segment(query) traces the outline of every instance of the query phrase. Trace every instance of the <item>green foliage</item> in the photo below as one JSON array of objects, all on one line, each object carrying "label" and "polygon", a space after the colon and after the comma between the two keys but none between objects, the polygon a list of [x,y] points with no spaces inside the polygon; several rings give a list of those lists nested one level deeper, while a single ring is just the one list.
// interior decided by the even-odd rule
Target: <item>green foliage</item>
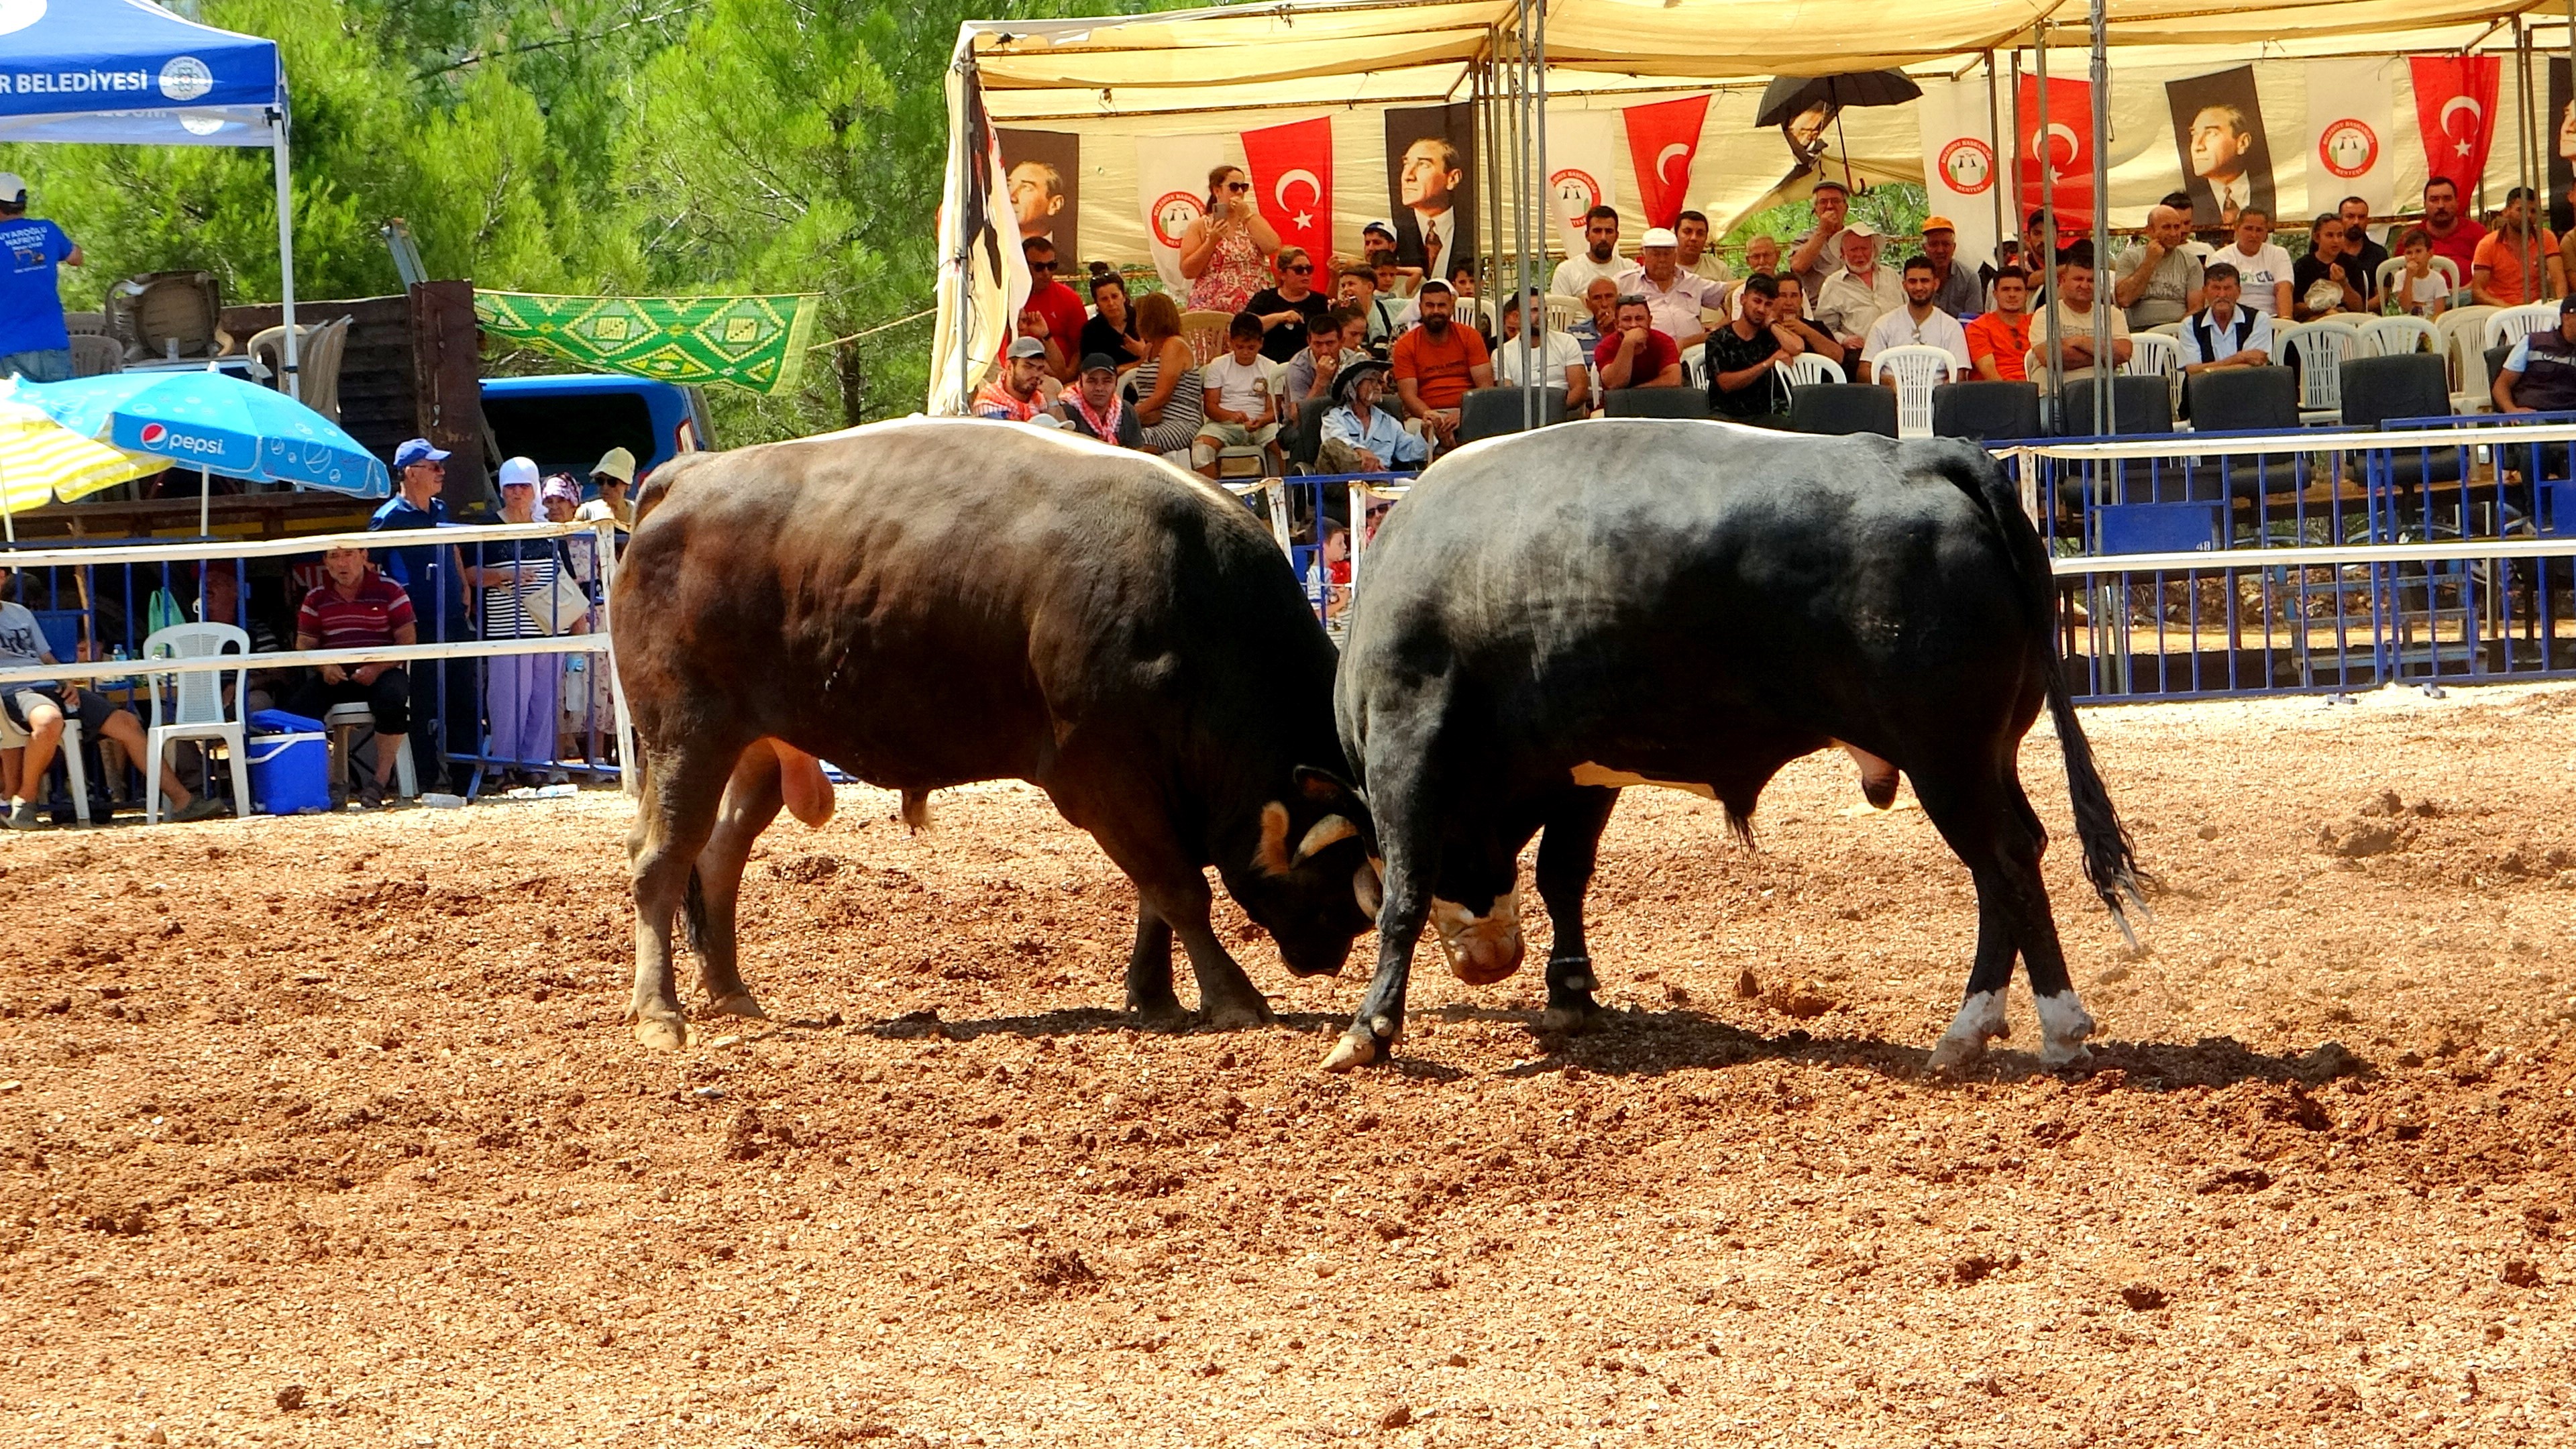
[{"label": "green foliage", "polygon": [[[1891,237],[1916,237],[1928,212],[1928,193],[1923,185],[1910,182],[1885,182],[1872,185],[1851,198],[1850,216]],[[1769,235],[1785,244],[1814,228],[1814,209],[1806,199],[1782,203],[1748,215],[1722,238],[1717,247],[1731,262],[1741,264],[1744,246],[1756,235]]]}]

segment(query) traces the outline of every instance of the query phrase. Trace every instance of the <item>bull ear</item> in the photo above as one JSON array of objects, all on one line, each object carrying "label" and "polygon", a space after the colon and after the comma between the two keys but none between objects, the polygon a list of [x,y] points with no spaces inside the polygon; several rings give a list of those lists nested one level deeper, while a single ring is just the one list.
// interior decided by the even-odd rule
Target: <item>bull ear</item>
[{"label": "bull ear", "polygon": [[1379,862],[1374,857],[1364,860],[1356,870],[1354,878],[1355,899],[1362,911],[1374,921],[1378,916],[1382,905],[1382,877]]},{"label": "bull ear", "polygon": [[1303,837],[1293,857],[1292,864],[1301,864],[1324,848],[1343,840],[1358,837],[1358,827],[1347,818],[1339,815],[1327,815],[1317,822]]},{"label": "bull ear", "polygon": [[1265,873],[1275,876],[1285,876],[1291,873],[1293,867],[1287,852],[1287,840],[1290,823],[1289,810],[1283,802],[1273,801],[1263,806],[1261,835],[1254,857],[1254,864]]}]

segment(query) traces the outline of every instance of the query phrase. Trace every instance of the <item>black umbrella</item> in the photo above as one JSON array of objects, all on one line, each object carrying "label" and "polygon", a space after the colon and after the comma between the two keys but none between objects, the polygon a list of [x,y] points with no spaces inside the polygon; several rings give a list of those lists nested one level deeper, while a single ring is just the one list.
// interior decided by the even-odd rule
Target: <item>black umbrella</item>
[{"label": "black umbrella", "polygon": [[1767,87],[1754,125],[1764,127],[1786,124],[1820,103],[1833,108],[1894,105],[1920,98],[1920,87],[1898,70],[1876,70],[1815,77],[1778,77]]}]

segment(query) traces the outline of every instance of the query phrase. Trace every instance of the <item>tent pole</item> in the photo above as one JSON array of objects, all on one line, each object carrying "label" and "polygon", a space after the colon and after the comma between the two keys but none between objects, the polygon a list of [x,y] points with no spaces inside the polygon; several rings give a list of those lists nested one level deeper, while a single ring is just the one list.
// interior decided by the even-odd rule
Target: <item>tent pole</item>
[{"label": "tent pole", "polygon": [[211,493],[210,470],[201,466],[200,473],[201,507],[200,514],[200,539],[211,539],[210,522],[210,503]]},{"label": "tent pole", "polygon": [[2046,391],[2052,400],[2052,417],[2061,431],[2067,425],[2062,411],[2064,396],[2063,355],[2056,256],[2057,236],[2053,157],[2053,136],[2050,125],[2050,99],[2045,52],[2045,20],[2034,24],[2034,61],[2037,92],[2035,137],[2043,219],[2043,243],[2049,254],[2041,259],[2046,301],[2044,314],[2049,335],[2049,385]]},{"label": "tent pole", "polygon": [[[1529,230],[1534,249],[1521,260],[1520,272],[1524,279],[1532,275],[1537,264],[1544,259],[1546,230],[1553,206],[1546,155],[1547,59],[1545,37],[1546,0],[1533,0],[1535,51],[1531,138],[1532,160],[1526,206],[1533,223]],[[1522,370],[1526,391],[1525,413],[1535,409],[1538,417],[1544,417],[1542,379],[1537,376],[1537,360],[1532,357],[1527,338],[1532,311],[1537,305],[1535,287],[1523,307]]]},{"label": "tent pole", "polygon": [[281,303],[283,334],[282,389],[289,397],[301,401],[293,255],[293,231],[287,108],[281,106],[271,111],[273,163],[281,266]]},{"label": "tent pole", "polygon": [[2094,224],[2092,228],[2096,284],[2092,323],[2095,354],[2093,398],[2097,433],[2102,436],[2117,436],[2117,420],[2113,381],[2118,372],[2116,357],[2106,357],[2111,345],[2110,315],[2116,271],[2109,249],[2107,158],[2109,138],[2106,0],[2090,0],[2091,145]]},{"label": "tent pole", "polygon": [[[2516,85],[2516,190],[2530,189],[2532,151],[2531,80],[2529,33],[2519,16],[2512,21]],[[2525,303],[2539,300],[2544,280],[2533,276],[2534,246],[2530,200],[2526,197],[2524,222],[2518,237]]]},{"label": "tent pole", "polygon": [[[2000,106],[1995,52],[1991,48],[1984,53],[1988,94],[1989,126],[1989,142],[1999,141],[2004,134],[2000,118]],[[2005,198],[2007,187],[2005,176],[1996,176],[1990,186],[1990,199],[1995,221],[1995,234],[1998,245],[2003,238],[2015,233],[2007,224]],[[1999,149],[1995,164],[2008,166],[2007,175],[2011,174],[2008,163]],[[1999,257],[1989,258],[1999,264]],[[2571,6],[2576,6],[2576,0],[2570,0]]]}]

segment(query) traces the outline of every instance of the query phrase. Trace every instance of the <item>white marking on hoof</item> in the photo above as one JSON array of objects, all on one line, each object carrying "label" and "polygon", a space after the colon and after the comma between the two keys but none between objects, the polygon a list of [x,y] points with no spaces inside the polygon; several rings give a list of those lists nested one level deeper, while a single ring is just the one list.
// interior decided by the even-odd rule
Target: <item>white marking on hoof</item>
[{"label": "white marking on hoof", "polygon": [[1344,1034],[1320,1065],[1320,1070],[1327,1073],[1341,1073],[1369,1063],[1375,1059],[1377,1052],[1374,1043]]},{"label": "white marking on hoof", "polygon": [[2052,1066],[2068,1065],[2084,1061],[2091,1055],[2084,1041],[2095,1030],[2095,1022],[2081,1005],[2072,987],[2059,995],[2035,997],[2035,1004],[2043,1035],[2041,1055],[2043,1062]]},{"label": "white marking on hoof", "polygon": [[2003,994],[1995,991],[1973,993],[1966,1000],[1949,1028],[1932,1052],[1927,1064],[1932,1071],[1947,1070],[1966,1065],[1983,1055],[1987,1041],[2004,1036],[2007,1032]]},{"label": "white marking on hoof", "polygon": [[1510,977],[1521,965],[1526,951],[1519,926],[1517,881],[1509,892],[1497,897],[1486,916],[1477,917],[1458,904],[1434,898],[1431,915],[1447,963],[1455,978],[1472,985],[1494,984]]}]

